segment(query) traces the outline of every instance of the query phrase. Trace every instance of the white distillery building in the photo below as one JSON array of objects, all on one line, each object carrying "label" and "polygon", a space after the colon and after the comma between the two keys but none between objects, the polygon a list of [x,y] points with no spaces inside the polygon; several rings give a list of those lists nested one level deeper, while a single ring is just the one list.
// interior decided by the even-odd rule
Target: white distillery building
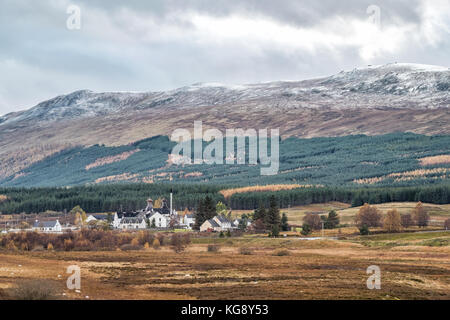
[{"label": "white distillery building", "polygon": [[42,221],[36,220],[32,228],[33,231],[44,232],[49,233],[58,232],[62,232],[62,227],[59,221],[58,220],[52,221]]}]

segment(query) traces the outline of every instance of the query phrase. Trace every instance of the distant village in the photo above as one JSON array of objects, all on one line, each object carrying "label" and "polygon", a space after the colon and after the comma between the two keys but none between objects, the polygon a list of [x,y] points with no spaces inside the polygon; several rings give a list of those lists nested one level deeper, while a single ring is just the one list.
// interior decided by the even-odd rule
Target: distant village
[{"label": "distant village", "polygon": [[[95,214],[85,215],[84,219],[78,214],[73,223],[63,222],[58,217],[54,218],[39,219],[39,214],[31,225],[25,223],[16,221],[15,227],[7,228],[8,223],[4,222],[4,227],[2,233],[14,232],[33,231],[44,233],[62,233],[68,231],[77,231],[81,226],[91,228],[107,227],[107,229],[112,229],[122,231],[142,230],[146,229],[167,230],[180,229],[193,230],[196,221],[195,215],[187,210],[181,214],[172,208],[172,194],[169,202],[164,198],[160,199],[160,205],[155,207],[151,198],[147,199],[147,204],[145,208],[138,211],[126,212],[119,212],[104,214]],[[238,218],[234,219],[230,219],[230,215],[219,214],[205,221],[199,228],[200,232],[227,232],[242,228],[243,222],[246,227],[251,225],[251,219],[242,220]]]}]

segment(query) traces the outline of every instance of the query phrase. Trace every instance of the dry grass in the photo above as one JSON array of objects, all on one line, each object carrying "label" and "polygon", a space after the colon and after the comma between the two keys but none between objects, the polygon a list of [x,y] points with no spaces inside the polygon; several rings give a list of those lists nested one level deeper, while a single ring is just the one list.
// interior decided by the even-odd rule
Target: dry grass
[{"label": "dry grass", "polygon": [[29,280],[20,280],[16,282],[14,286],[7,291],[7,293],[11,299],[16,300],[56,300],[58,297],[58,290],[57,285],[55,281],[43,279],[33,279]]},{"label": "dry grass", "polygon": [[395,182],[396,181],[403,181],[414,180],[418,178],[422,178],[431,176],[435,179],[444,179],[448,176],[446,174],[450,172],[450,168],[435,168],[431,169],[419,169],[410,171],[393,173],[383,176],[357,179],[353,180],[354,183],[359,184],[375,184],[389,178],[393,178]]},{"label": "dry grass", "polygon": [[[434,240],[435,234],[426,233],[403,239],[398,235],[391,239],[387,235],[368,237],[354,242],[344,241],[304,241],[296,239],[242,238],[234,238],[232,246],[223,246],[220,254],[207,251],[208,244],[215,244],[216,239],[204,244],[193,244],[180,254],[164,247],[160,250],[99,252],[52,252],[0,253],[0,289],[9,290],[18,279],[46,279],[55,280],[61,288],[65,288],[67,266],[74,264],[80,265],[82,277],[81,293],[63,289],[69,299],[85,299],[86,295],[93,299],[450,299],[450,246],[435,247],[421,244],[421,242]],[[367,290],[366,285],[367,276],[366,270],[369,265],[379,265],[382,273],[382,290]],[[448,239],[449,235],[438,233],[435,239]],[[248,248],[252,254],[241,254],[241,248]],[[395,246],[387,246],[383,244],[394,241],[399,243]],[[283,251],[289,251],[289,256],[274,254]]]},{"label": "dry grass", "polygon": [[425,158],[418,159],[423,166],[429,165],[442,164],[450,163],[450,155],[437,155],[439,156],[423,157]]},{"label": "dry grass", "polygon": [[228,189],[223,190],[219,191],[225,198],[229,198],[234,194],[240,193],[255,192],[279,191],[284,190],[288,190],[300,188],[304,188],[313,187],[310,185],[288,184],[279,184],[277,185],[251,186],[238,188]]},{"label": "dry grass", "polygon": [[109,164],[125,160],[129,158],[132,155],[138,151],[136,150],[130,150],[132,151],[124,152],[122,153],[114,156],[110,156],[96,159],[96,161],[92,163],[85,166],[85,170],[90,170],[90,169]]},{"label": "dry grass", "polygon": [[[326,215],[329,211],[334,210],[339,214],[341,224],[353,224],[355,216],[359,210],[360,207],[352,207],[348,204],[339,202],[326,202],[328,203],[303,205],[279,210],[286,213],[290,224],[299,225],[303,224],[303,218],[306,213],[314,213]],[[442,225],[445,219],[450,218],[450,204],[442,205],[424,203],[424,208],[430,215],[432,223]],[[383,212],[383,214],[392,209],[396,209],[401,214],[410,213],[417,204],[416,202],[394,202],[392,203],[375,204],[373,205]],[[254,211],[252,210],[233,210],[233,216],[239,216],[245,213],[248,214]]]}]

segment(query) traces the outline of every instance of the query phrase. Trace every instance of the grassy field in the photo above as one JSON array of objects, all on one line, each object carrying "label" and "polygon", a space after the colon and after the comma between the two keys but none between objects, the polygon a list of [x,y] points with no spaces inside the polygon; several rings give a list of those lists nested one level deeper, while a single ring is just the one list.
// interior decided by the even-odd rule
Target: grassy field
[{"label": "grassy field", "polygon": [[[150,248],[137,251],[77,251],[65,252],[43,251],[38,252],[0,251],[0,299],[16,298],[12,289],[23,279],[42,279],[54,283],[59,298],[70,299],[450,299],[450,232],[442,231],[442,227],[432,226],[420,229],[416,227],[408,228],[408,232],[389,234],[383,233],[381,228],[371,229],[372,235],[360,236],[356,227],[352,225],[332,230],[325,230],[325,236],[340,236],[338,240],[326,239],[306,240],[295,232],[282,233],[279,239],[255,234],[229,238],[193,237],[192,242],[184,252],[176,253],[167,246],[163,246],[158,250]],[[304,214],[308,212],[325,213],[332,209],[337,210],[343,223],[351,223],[358,208],[351,208],[346,204],[334,202],[286,209],[291,224],[301,224]],[[74,264],[80,266],[82,282],[80,293],[66,289],[66,267]],[[366,286],[367,275],[366,270],[372,264],[381,268],[381,290],[369,290]],[[436,205],[424,204],[433,221],[441,222],[450,216],[450,205]],[[395,207],[401,213],[409,213],[416,203],[390,203],[376,205],[382,212]],[[217,253],[207,249],[212,245],[218,248]],[[314,231],[311,237],[320,236],[322,231]],[[246,211],[233,211],[234,216]]]},{"label": "grassy field", "polygon": [[[450,299],[450,232],[426,232],[422,233],[363,236],[354,237],[348,240],[320,240],[308,241],[295,238],[281,238],[273,239],[254,236],[250,237],[215,239],[208,238],[196,239],[183,253],[175,253],[167,247],[156,250],[97,252],[37,252],[15,253],[4,251],[0,252],[0,298],[6,299],[11,298],[11,289],[20,279],[45,279],[56,284],[59,297],[73,299]],[[81,289],[79,293],[66,289],[66,268],[73,263],[81,267]],[[369,290],[366,286],[367,275],[366,270],[369,265],[378,265],[381,270],[381,290]],[[212,242],[220,247],[219,252],[208,252],[207,248]],[[242,248],[246,248],[248,255],[242,254]]]},{"label": "grassy field", "polygon": [[[331,210],[335,210],[339,215],[341,224],[353,224],[355,215],[356,215],[360,207],[352,207],[348,204],[339,202],[327,202],[329,203],[317,204],[313,204],[301,206],[297,206],[286,209],[281,209],[281,211],[286,213],[291,224],[301,225],[303,222],[303,218],[306,213],[311,213],[326,214]],[[450,204],[440,205],[424,203],[424,209],[429,213],[431,220],[431,224],[442,224],[444,220],[450,218]],[[373,204],[385,214],[390,209],[396,209],[401,214],[411,213],[412,209],[418,204],[415,202],[392,202],[394,203]],[[234,210],[233,215],[238,216],[244,213],[251,213],[253,210]]]}]

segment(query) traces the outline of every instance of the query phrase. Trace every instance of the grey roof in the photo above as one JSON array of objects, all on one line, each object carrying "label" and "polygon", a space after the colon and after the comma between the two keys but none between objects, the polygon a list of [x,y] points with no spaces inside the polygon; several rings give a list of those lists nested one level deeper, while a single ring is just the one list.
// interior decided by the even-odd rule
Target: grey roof
[{"label": "grey roof", "polygon": [[106,220],[108,217],[108,215],[104,214],[100,214],[96,215],[91,215],[98,220]]},{"label": "grey roof", "polygon": [[212,226],[213,227],[220,227],[220,226],[215,220],[211,219],[207,220]]},{"label": "grey roof", "polygon": [[53,221],[35,221],[34,226],[32,227],[37,228],[43,228],[41,227],[48,228],[52,228],[56,226],[57,220]]},{"label": "grey roof", "polygon": [[194,218],[194,214],[186,214],[185,217],[190,218]]},{"label": "grey roof", "polygon": [[220,222],[223,223],[231,223],[227,218],[221,215],[218,215],[217,217]]},{"label": "grey roof", "polygon": [[143,219],[144,218],[129,217],[125,217],[121,220],[121,224],[138,224],[142,223]]},{"label": "grey roof", "polygon": [[153,217],[154,215],[159,214],[161,213],[157,211],[155,211],[148,216],[149,219]]},{"label": "grey roof", "polygon": [[137,217],[140,213],[138,212],[120,212],[122,213],[118,213],[118,217],[121,218]]}]

